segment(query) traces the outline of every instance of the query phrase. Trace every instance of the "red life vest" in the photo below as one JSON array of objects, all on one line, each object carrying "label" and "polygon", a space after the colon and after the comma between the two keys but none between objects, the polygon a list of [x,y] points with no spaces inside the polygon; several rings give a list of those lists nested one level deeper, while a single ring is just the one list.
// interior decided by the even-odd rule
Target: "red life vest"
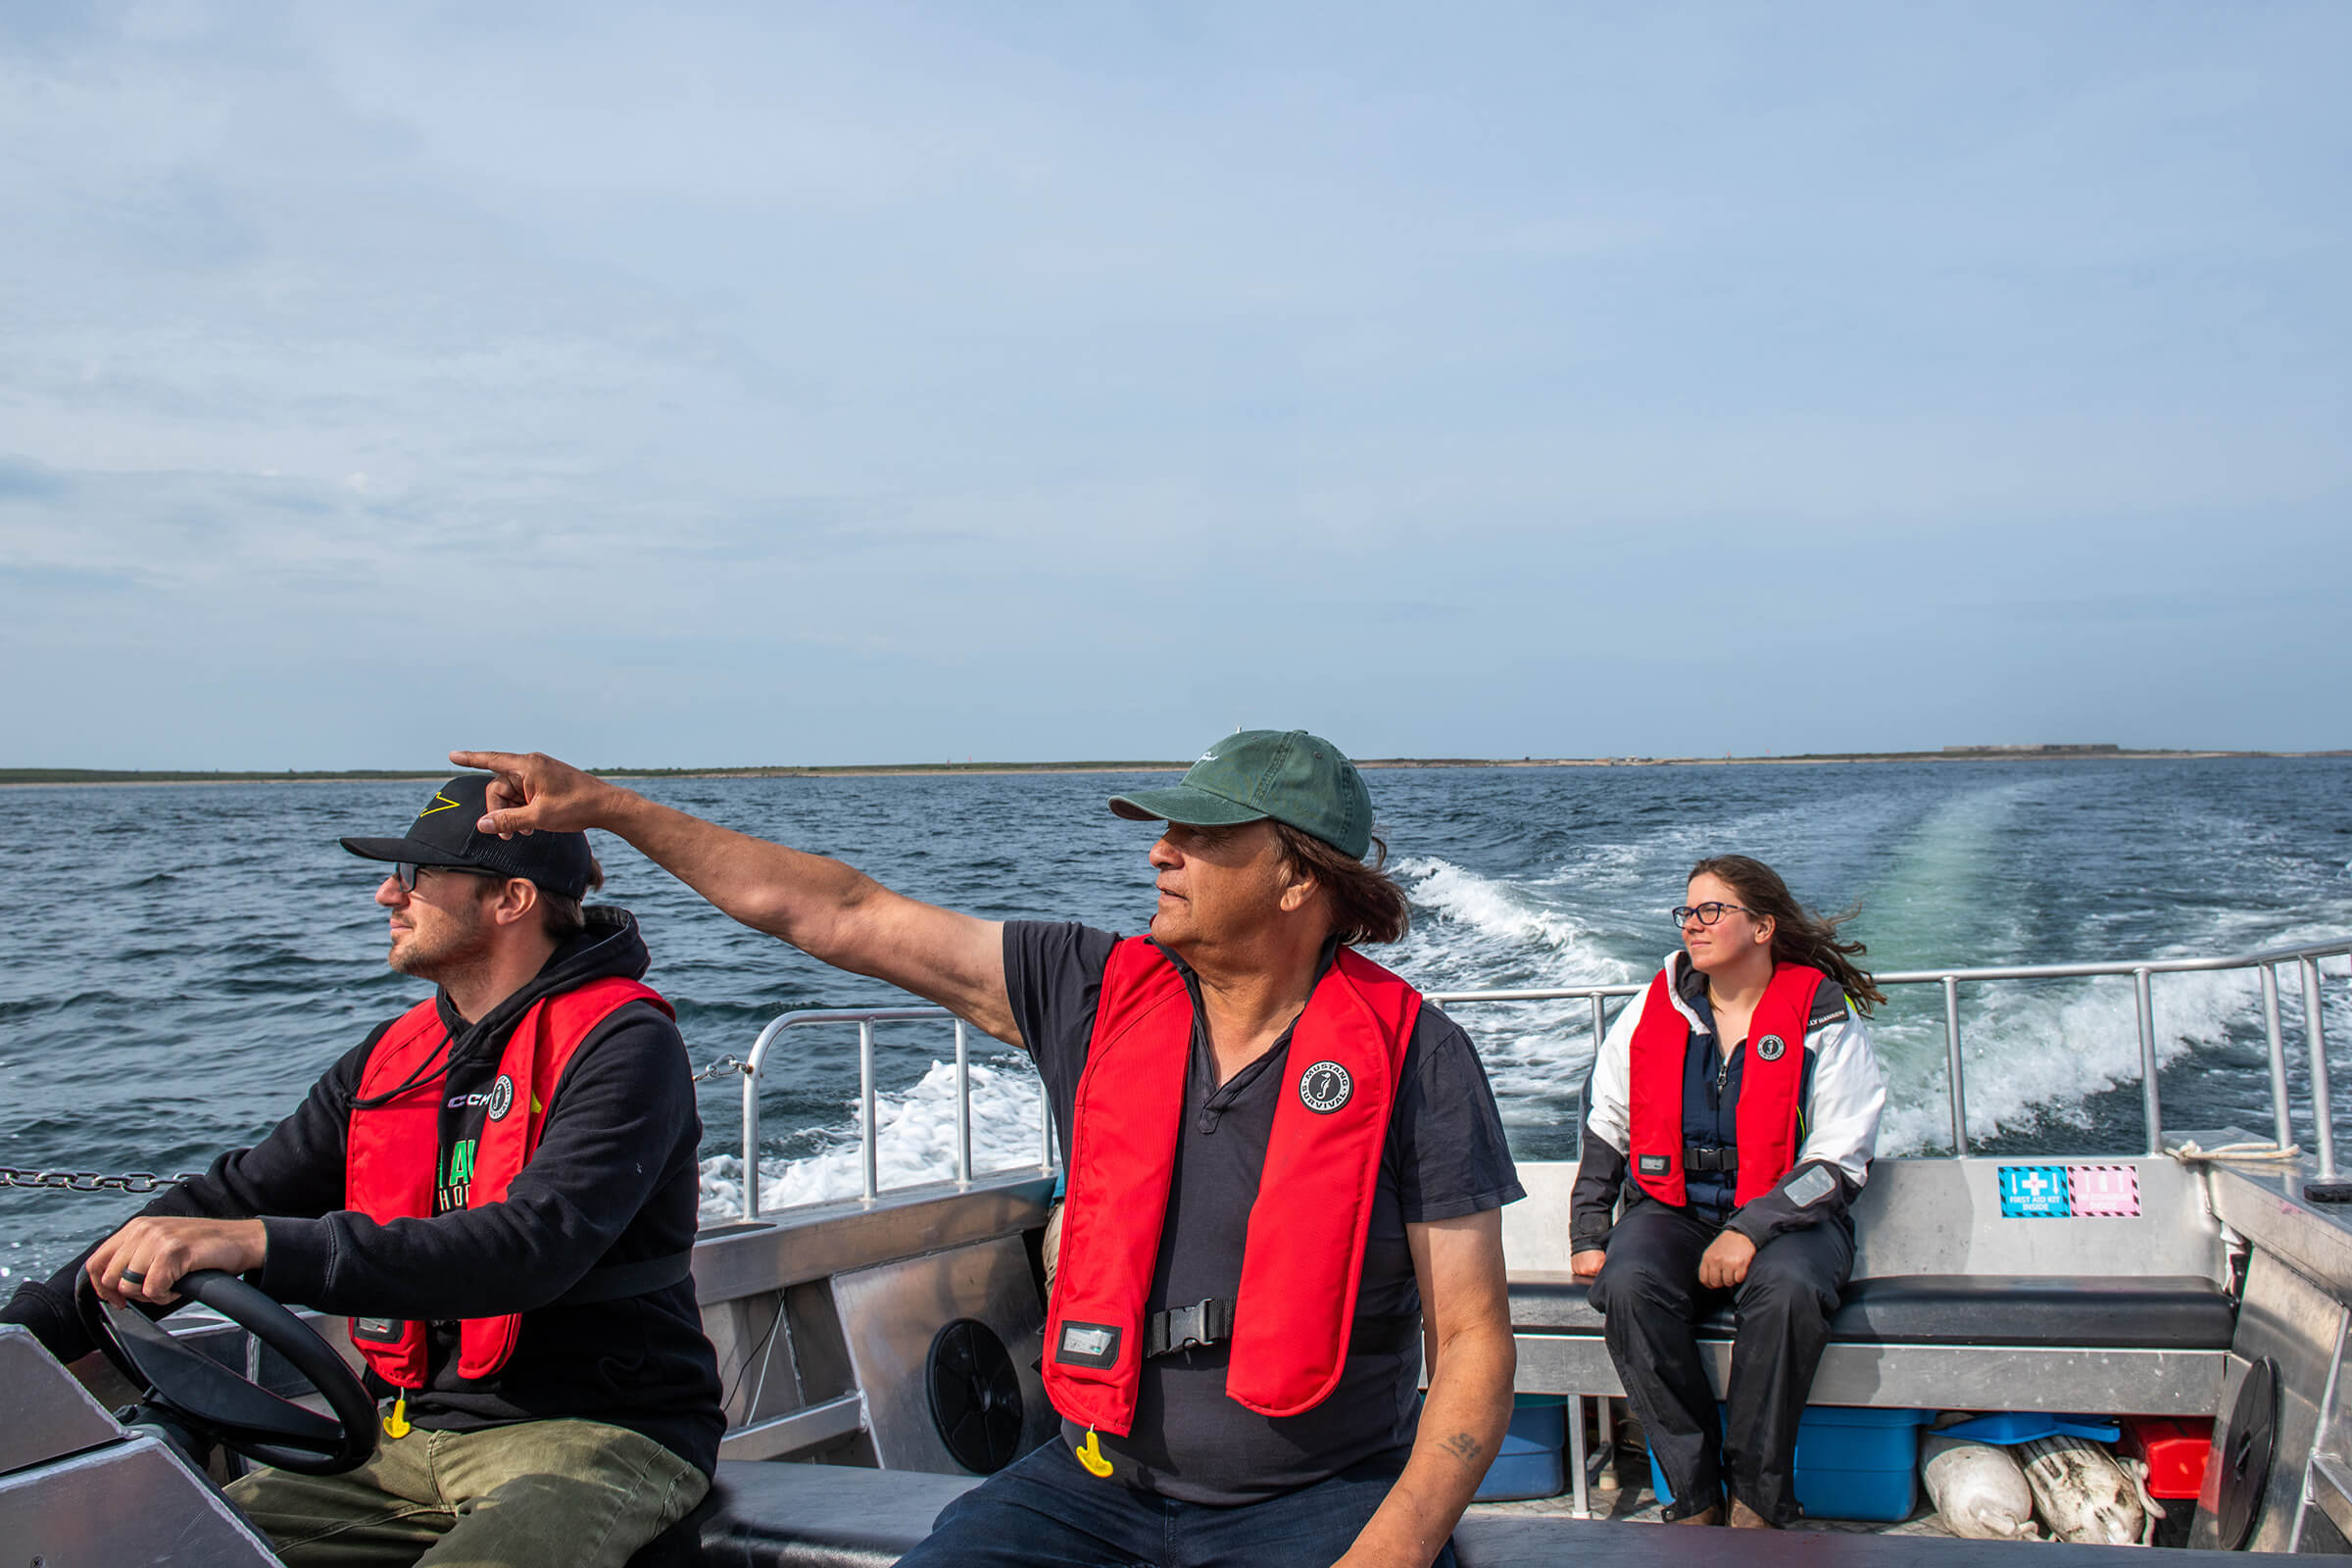
[{"label": "red life vest", "polygon": [[[1381,966],[1342,947],[1295,1026],[1288,1053],[1289,1083],[1274,1114],[1258,1194],[1250,1213],[1226,1384],[1227,1396],[1258,1414],[1281,1418],[1315,1407],[1336,1388],[1346,1359],[1378,1174],[1402,1059],[1421,1004],[1419,993]],[[1125,1437],[1131,1430],[1140,1380],[1148,1298],[1157,1262],[1184,1109],[1195,1018],[1182,973],[1158,946],[1140,936],[1117,945],[1104,971],[1088,1056],[1075,1096],[1068,1189],[1047,1341],[1044,1384],[1054,1408],[1074,1423]]]},{"label": "red life vest", "polygon": [[[1735,1116],[1738,1158],[1735,1203],[1743,1204],[1771,1190],[1793,1166],[1799,1144],[1797,1122],[1803,1076],[1805,1032],[1816,990],[1826,976],[1818,968],[1778,962],[1751,1019]],[[1631,1043],[1629,1161],[1636,1180],[1654,1198],[1677,1206],[1686,1203],[1684,1091],[1690,1029],[1672,993],[1671,966],[1652,981]]]},{"label": "red life vest", "polygon": [[[674,1018],[670,1005],[649,987],[614,975],[535,1003],[515,1024],[502,1056],[475,1154],[466,1207],[500,1201],[536,1148],[563,1070],[578,1047],[612,1013],[632,1001],[650,1001]],[[431,1216],[440,1151],[439,1120],[447,1080],[432,1071],[414,1087],[382,1105],[351,1110],[347,1136],[345,1205],[380,1222]],[[371,1052],[358,1091],[362,1101],[391,1093],[430,1059],[446,1039],[435,1002],[427,999],[397,1019]],[[425,1324],[419,1320],[355,1318],[350,1328],[353,1342],[376,1373],[398,1389],[421,1389],[426,1375]],[[469,1380],[490,1376],[506,1363],[514,1348],[521,1317],[511,1314],[462,1322],[459,1373]]]}]

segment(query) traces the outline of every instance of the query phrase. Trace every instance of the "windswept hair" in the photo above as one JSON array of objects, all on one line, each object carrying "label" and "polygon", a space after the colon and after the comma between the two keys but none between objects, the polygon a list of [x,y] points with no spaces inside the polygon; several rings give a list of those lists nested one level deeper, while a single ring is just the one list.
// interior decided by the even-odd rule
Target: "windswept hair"
[{"label": "windswept hair", "polygon": [[1386,842],[1374,834],[1370,861],[1353,858],[1328,843],[1279,820],[1268,819],[1276,834],[1289,872],[1310,874],[1331,900],[1335,934],[1342,945],[1354,946],[1395,942],[1404,937],[1409,921],[1409,905],[1401,888],[1384,869],[1387,853]]},{"label": "windswept hair", "polygon": [[1797,904],[1782,877],[1768,865],[1747,856],[1732,855],[1704,858],[1691,868],[1690,879],[1708,874],[1730,886],[1751,915],[1772,917],[1776,923],[1771,953],[1775,961],[1802,964],[1821,970],[1841,987],[1864,1017],[1886,1000],[1869,973],[1852,960],[1868,952],[1863,942],[1838,940],[1837,929],[1857,915],[1858,906],[1833,916],[1822,916]]}]

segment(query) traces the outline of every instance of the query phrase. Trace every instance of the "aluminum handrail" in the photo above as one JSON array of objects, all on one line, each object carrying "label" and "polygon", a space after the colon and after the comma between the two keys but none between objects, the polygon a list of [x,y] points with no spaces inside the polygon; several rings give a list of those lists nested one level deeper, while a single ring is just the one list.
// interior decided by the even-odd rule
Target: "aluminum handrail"
[{"label": "aluminum handrail", "polygon": [[[968,1025],[943,1007],[915,1006],[857,1009],[802,1009],[779,1015],[761,1030],[744,1066],[742,1097],[745,1198],[744,1216],[748,1221],[759,1217],[760,1079],[772,1046],[791,1029],[855,1023],[859,1030],[860,1134],[863,1199],[871,1200],[879,1194],[874,1065],[875,1024],[902,1021],[946,1021],[954,1023],[956,1053],[957,1147],[956,1183],[967,1186],[972,1178]],[[1040,1172],[1053,1170],[1052,1116],[1040,1087]]]},{"label": "aluminum handrail", "polygon": [[[2276,968],[2291,963],[2300,970],[2320,1178],[2336,1177],[2328,1066],[2325,1054],[2320,962],[2327,957],[2352,956],[2352,936],[2316,943],[2273,948],[2236,956],[2031,965],[1978,966],[1876,973],[1872,978],[1880,986],[1937,984],[1944,992],[1947,1085],[1955,1154],[1968,1153],[1958,989],[1962,983],[2128,976],[2133,979],[2147,1153],[2163,1152],[2151,977],[2157,974],[2258,970],[2262,978],[2276,1141],[2282,1149],[2293,1141]],[[1590,999],[1594,1011],[1594,1041],[1601,1035],[1604,998],[1633,996],[1646,989],[1646,983],[1431,994],[1426,999],[1441,1004]]]},{"label": "aluminum handrail", "polygon": [[[1947,1088],[1955,1154],[1969,1153],[1958,987],[1988,982],[2113,977],[2132,978],[2147,1153],[2163,1152],[2152,977],[2161,974],[2255,970],[2260,973],[2276,1139],[2281,1149],[2293,1141],[2278,968],[2292,964],[2300,974],[2320,1178],[2336,1176],[2329,1081],[2323,1027],[2321,959],[2352,956],[2352,936],[2316,943],[2278,947],[2232,956],[2151,958],[2081,963],[1980,966],[1886,972],[1872,977],[1881,986],[1936,985],[1944,997]],[[800,1009],[779,1015],[761,1030],[745,1064],[743,1094],[745,1218],[759,1216],[760,1093],[763,1068],[774,1044],[793,1028],[856,1024],[859,1031],[861,1195],[870,1201],[880,1194],[874,1065],[875,1025],[888,1021],[947,1021],[955,1027],[956,1092],[956,1183],[967,1186],[972,1179],[968,1025],[943,1007],[923,1006]],[[1441,1005],[1588,1000],[1594,1042],[1606,1032],[1606,1001],[1644,992],[1644,982],[1427,993],[1424,1000]],[[1040,1088],[1038,1171],[1051,1172],[1054,1155],[1051,1110]]]}]

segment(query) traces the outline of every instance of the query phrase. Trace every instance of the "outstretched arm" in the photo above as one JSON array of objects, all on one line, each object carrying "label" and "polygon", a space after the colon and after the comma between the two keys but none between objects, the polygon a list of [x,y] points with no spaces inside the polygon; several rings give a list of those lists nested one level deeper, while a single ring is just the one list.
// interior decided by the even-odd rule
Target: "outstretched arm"
[{"label": "outstretched arm", "polygon": [[775,937],[829,964],[889,982],[947,1007],[998,1039],[1021,1046],[1004,986],[1003,925],[903,897],[840,861],[744,835],[657,803],[543,755],[462,751],[449,754],[454,763],[494,773],[480,828],[502,834],[603,828],[623,839],[736,920]]},{"label": "outstretched arm", "polygon": [[1498,1208],[1446,1220],[1406,1224],[1407,1237],[1422,1299],[1426,1340],[1431,1348],[1430,1383],[1407,1466],[1341,1562],[1344,1568],[1427,1568],[1447,1540],[1498,1448],[1511,1415],[1515,1363]]}]

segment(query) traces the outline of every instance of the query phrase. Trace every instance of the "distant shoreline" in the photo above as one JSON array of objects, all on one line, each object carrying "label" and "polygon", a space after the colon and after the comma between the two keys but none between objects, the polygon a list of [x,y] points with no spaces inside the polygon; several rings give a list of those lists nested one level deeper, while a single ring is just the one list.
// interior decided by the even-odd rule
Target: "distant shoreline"
[{"label": "distant shoreline", "polygon": [[[1443,759],[1362,759],[1357,764],[1364,769],[1426,769],[1854,764],[1924,762],[1959,763],[1984,762],[2338,758],[2352,756],[2352,750],[2310,751],[2135,750],[2097,748],[2000,749],[1976,748],[1956,751],[1810,754],[1755,757]],[[619,780],[750,778],[855,778],[959,775],[986,776],[1057,775],[1184,771],[1189,761],[1137,760],[1059,762],[991,762],[594,769],[598,776]],[[0,768],[0,788],[95,787],[176,787],[259,783],[432,782],[449,777],[448,771],[360,770],[214,771],[50,768]]]}]

